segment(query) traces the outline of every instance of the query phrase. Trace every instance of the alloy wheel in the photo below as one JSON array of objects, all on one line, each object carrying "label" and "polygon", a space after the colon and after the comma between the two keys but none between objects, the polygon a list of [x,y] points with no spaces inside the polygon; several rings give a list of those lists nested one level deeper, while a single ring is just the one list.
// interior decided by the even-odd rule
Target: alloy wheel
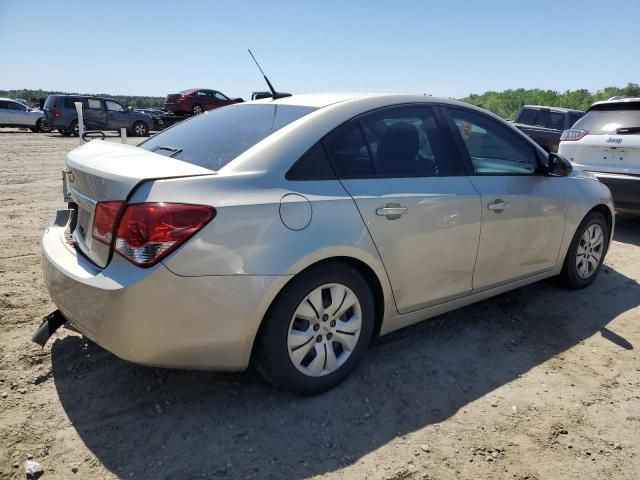
[{"label": "alloy wheel", "polygon": [[195,105],[192,110],[193,110],[193,114],[196,115],[201,114],[203,111],[202,107],[199,105]]},{"label": "alloy wheel", "polygon": [[585,229],[577,247],[575,264],[578,275],[581,279],[586,279],[592,276],[597,269],[603,255],[604,243],[604,233],[600,225],[596,224],[591,224]]},{"label": "alloy wheel", "polygon": [[287,345],[290,360],[297,370],[308,376],[318,377],[332,373],[341,367],[351,355],[358,343],[362,327],[362,308],[356,295],[345,285],[333,283],[317,287],[304,298],[295,311],[289,325]]}]

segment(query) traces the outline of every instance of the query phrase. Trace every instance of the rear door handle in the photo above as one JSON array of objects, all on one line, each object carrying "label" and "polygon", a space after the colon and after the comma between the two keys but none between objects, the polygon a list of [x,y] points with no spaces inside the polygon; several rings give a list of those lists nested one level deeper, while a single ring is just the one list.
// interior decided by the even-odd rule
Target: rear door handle
[{"label": "rear door handle", "polygon": [[398,218],[402,215],[406,214],[408,212],[408,208],[397,204],[387,204],[385,207],[376,209],[376,215],[380,216],[384,216],[390,219],[394,219]]},{"label": "rear door handle", "polygon": [[497,212],[501,212],[510,206],[510,203],[504,201],[504,200],[500,199],[497,199],[493,202],[488,204],[487,207],[490,210]]}]

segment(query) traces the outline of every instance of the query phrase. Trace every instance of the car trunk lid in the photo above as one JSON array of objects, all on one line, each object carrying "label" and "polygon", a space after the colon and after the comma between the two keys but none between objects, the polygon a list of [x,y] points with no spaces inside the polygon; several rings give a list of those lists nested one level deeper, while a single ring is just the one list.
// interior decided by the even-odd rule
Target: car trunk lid
[{"label": "car trunk lid", "polygon": [[587,135],[579,142],[563,142],[563,154],[579,168],[585,170],[626,174],[640,174],[640,134],[606,134],[602,135]]},{"label": "car trunk lid", "polygon": [[104,267],[108,264],[111,253],[111,246],[95,240],[92,236],[96,207],[99,202],[126,201],[137,185],[147,180],[216,174],[209,169],[133,146],[96,140],[74,150],[68,154],[66,175],[69,192],[73,201],[78,206],[72,234],[73,240],[82,253],[100,267]]}]

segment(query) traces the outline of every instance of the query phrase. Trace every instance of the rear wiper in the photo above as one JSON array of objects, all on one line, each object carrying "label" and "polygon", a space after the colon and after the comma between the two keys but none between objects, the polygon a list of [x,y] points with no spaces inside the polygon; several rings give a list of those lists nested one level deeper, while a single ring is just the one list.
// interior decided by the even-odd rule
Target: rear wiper
[{"label": "rear wiper", "polygon": [[636,127],[627,127],[619,128],[616,130],[616,134],[640,134],[640,126]]},{"label": "rear wiper", "polygon": [[183,151],[183,149],[175,147],[169,146],[156,146],[150,151],[155,152],[158,150],[165,150],[173,153],[167,156],[172,157],[173,157]]}]

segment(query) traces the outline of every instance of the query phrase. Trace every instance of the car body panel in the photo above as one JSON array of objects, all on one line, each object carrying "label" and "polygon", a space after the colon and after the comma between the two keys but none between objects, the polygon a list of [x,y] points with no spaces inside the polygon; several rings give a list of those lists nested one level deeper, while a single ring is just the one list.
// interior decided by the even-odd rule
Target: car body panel
[{"label": "car body panel", "polygon": [[[370,187],[357,180],[286,181],[285,174],[307,149],[338,125],[366,111],[397,104],[464,105],[453,101],[403,95],[286,97],[276,103],[325,105],[275,132],[215,172],[135,147],[94,141],[70,153],[68,161],[79,192],[96,200],[125,199],[129,202],[174,202],[210,205],[216,209],[216,217],[178,249],[151,268],[137,268],[116,253],[98,265],[70,246],[65,234],[70,218],[63,213],[43,237],[43,258],[46,284],[56,305],[87,336],[123,358],[144,364],[209,369],[242,369],[249,363],[253,342],[269,306],[289,281],[308,267],[327,260],[346,259],[368,266],[382,290],[381,334],[470,303],[559,273],[575,230],[586,214],[595,206],[613,212],[609,189],[594,178],[579,172],[569,177],[533,177],[516,181],[502,177],[503,186],[468,176],[393,180]],[[532,258],[517,260],[511,251],[506,274],[515,275],[495,286],[495,271],[478,278],[489,279],[479,288],[471,284],[471,260],[475,258],[481,236],[479,221],[485,215],[480,194],[486,189],[488,195],[523,195],[532,191],[540,201],[536,206],[515,203],[507,224],[494,220],[487,223],[508,249],[508,238],[528,231],[535,244]],[[391,199],[406,201],[416,224],[376,216],[375,209]],[[283,212],[283,206],[308,213],[308,220],[292,229]],[[496,250],[486,249],[486,266],[490,269],[490,259],[501,261]],[[533,225],[523,225],[516,217],[518,213],[533,219]],[[554,232],[540,233],[530,229],[546,230],[551,220]],[[406,238],[393,238],[397,226]],[[418,268],[402,277],[402,269]],[[420,285],[425,285],[424,298],[420,298]],[[463,252],[462,258],[455,258],[456,249]],[[248,103],[227,108],[247,108]],[[429,279],[429,268],[438,274]]]},{"label": "car body panel", "polygon": [[[427,305],[470,293],[480,233],[480,197],[467,176],[463,176],[443,177],[342,180],[345,187],[354,199],[383,261],[390,279],[399,312],[405,313],[422,308]],[[377,210],[386,206],[395,206],[408,209],[402,215],[380,216]]]},{"label": "car body panel", "polygon": [[[565,199],[560,179],[543,175],[527,175],[525,176],[471,176],[470,180],[481,194],[482,210],[482,231],[473,281],[474,290],[489,288],[512,280],[552,269],[556,263],[563,236],[565,219]],[[489,209],[490,204],[499,201],[505,201],[507,209],[495,211]]]}]

